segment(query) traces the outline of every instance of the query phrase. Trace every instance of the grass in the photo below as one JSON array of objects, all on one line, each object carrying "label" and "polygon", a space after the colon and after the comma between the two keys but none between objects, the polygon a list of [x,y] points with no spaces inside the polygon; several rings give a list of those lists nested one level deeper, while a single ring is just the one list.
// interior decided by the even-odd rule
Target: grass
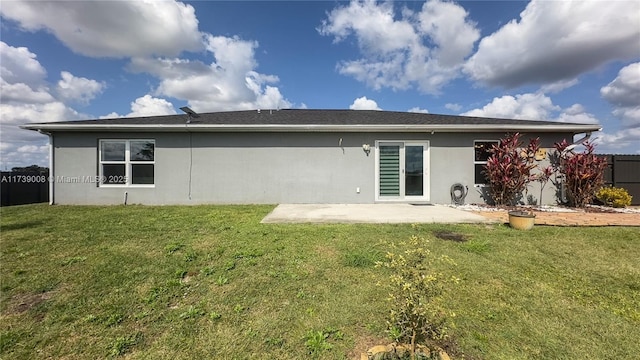
[{"label": "grass", "polygon": [[[2,208],[0,255],[0,359],[64,358],[69,359],[101,358],[162,359],[218,358],[231,359],[335,359],[356,358],[368,346],[391,342],[385,327],[386,293],[375,284],[390,275],[373,264],[387,252],[383,242],[403,240],[416,233],[428,239],[432,251],[450,256],[458,264],[452,271],[463,281],[446,294],[449,306],[457,315],[452,335],[467,359],[634,359],[640,351],[640,229],[628,227],[581,228],[537,227],[525,233],[500,225],[331,225],[259,224],[260,219],[270,211],[272,206],[98,207],[30,205]],[[433,233],[461,233],[465,241],[436,239]]]}]

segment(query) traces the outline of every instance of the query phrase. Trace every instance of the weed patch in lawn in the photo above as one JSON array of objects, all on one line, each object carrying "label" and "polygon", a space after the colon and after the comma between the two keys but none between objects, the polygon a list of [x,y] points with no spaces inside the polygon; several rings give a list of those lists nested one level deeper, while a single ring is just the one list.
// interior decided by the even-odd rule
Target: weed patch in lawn
[{"label": "weed patch in lawn", "polygon": [[490,245],[488,241],[478,240],[473,240],[462,244],[462,248],[467,251],[476,254],[482,254],[488,252],[490,249]]},{"label": "weed patch in lawn", "polygon": [[141,333],[135,333],[137,334],[126,336],[121,336],[116,338],[113,343],[110,350],[109,355],[113,357],[124,355],[126,353],[142,339]]},{"label": "weed patch in lawn", "polygon": [[62,266],[67,266],[76,263],[83,262],[88,258],[86,257],[80,256],[76,256],[74,257],[69,258],[65,259],[62,263]]},{"label": "weed patch in lawn", "polygon": [[381,251],[374,248],[363,248],[361,249],[355,249],[347,251],[344,255],[343,264],[350,267],[361,268],[373,267],[377,261],[381,261],[384,257]]},{"label": "weed patch in lawn", "polygon": [[184,320],[185,319],[192,319],[200,317],[205,315],[205,311],[201,309],[196,306],[191,305],[185,310],[187,311],[182,312],[179,317]]},{"label": "weed patch in lawn", "polygon": [[320,330],[316,331],[310,331],[306,334],[305,339],[305,345],[308,350],[310,355],[315,356],[319,356],[325,351],[332,349],[333,345],[330,344],[328,340],[330,334]]}]

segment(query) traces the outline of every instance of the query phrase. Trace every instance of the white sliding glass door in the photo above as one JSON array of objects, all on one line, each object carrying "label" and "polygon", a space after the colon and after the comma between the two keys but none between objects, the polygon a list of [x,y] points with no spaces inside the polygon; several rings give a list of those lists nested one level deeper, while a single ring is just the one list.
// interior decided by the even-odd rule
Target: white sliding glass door
[{"label": "white sliding glass door", "polygon": [[428,141],[376,141],[376,201],[392,200],[411,201],[429,201],[429,145]]}]

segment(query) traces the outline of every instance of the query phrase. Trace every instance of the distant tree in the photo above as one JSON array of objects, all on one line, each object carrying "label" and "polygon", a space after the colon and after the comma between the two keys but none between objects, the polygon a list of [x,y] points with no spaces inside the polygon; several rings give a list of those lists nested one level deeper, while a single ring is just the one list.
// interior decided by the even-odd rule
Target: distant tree
[{"label": "distant tree", "polygon": [[50,170],[46,167],[41,167],[37,165],[29,165],[31,166],[23,167],[13,167],[11,171],[14,172],[20,172],[39,173],[47,172]]}]

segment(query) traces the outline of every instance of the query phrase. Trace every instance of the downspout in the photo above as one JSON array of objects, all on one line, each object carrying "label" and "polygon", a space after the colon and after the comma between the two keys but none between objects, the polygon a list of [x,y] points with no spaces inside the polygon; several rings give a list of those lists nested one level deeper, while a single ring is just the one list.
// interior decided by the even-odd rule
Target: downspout
[{"label": "downspout", "polygon": [[54,141],[53,134],[49,132],[41,131],[43,130],[38,130],[38,132],[44,135],[47,135],[49,139],[49,175],[48,179],[49,185],[49,205],[54,205],[54,182],[55,178],[54,169]]},{"label": "downspout", "polygon": [[592,134],[591,132],[588,132],[583,138],[575,142],[568,146],[562,151],[561,155],[563,156],[568,152],[572,150],[577,146],[580,145],[589,140]]}]

